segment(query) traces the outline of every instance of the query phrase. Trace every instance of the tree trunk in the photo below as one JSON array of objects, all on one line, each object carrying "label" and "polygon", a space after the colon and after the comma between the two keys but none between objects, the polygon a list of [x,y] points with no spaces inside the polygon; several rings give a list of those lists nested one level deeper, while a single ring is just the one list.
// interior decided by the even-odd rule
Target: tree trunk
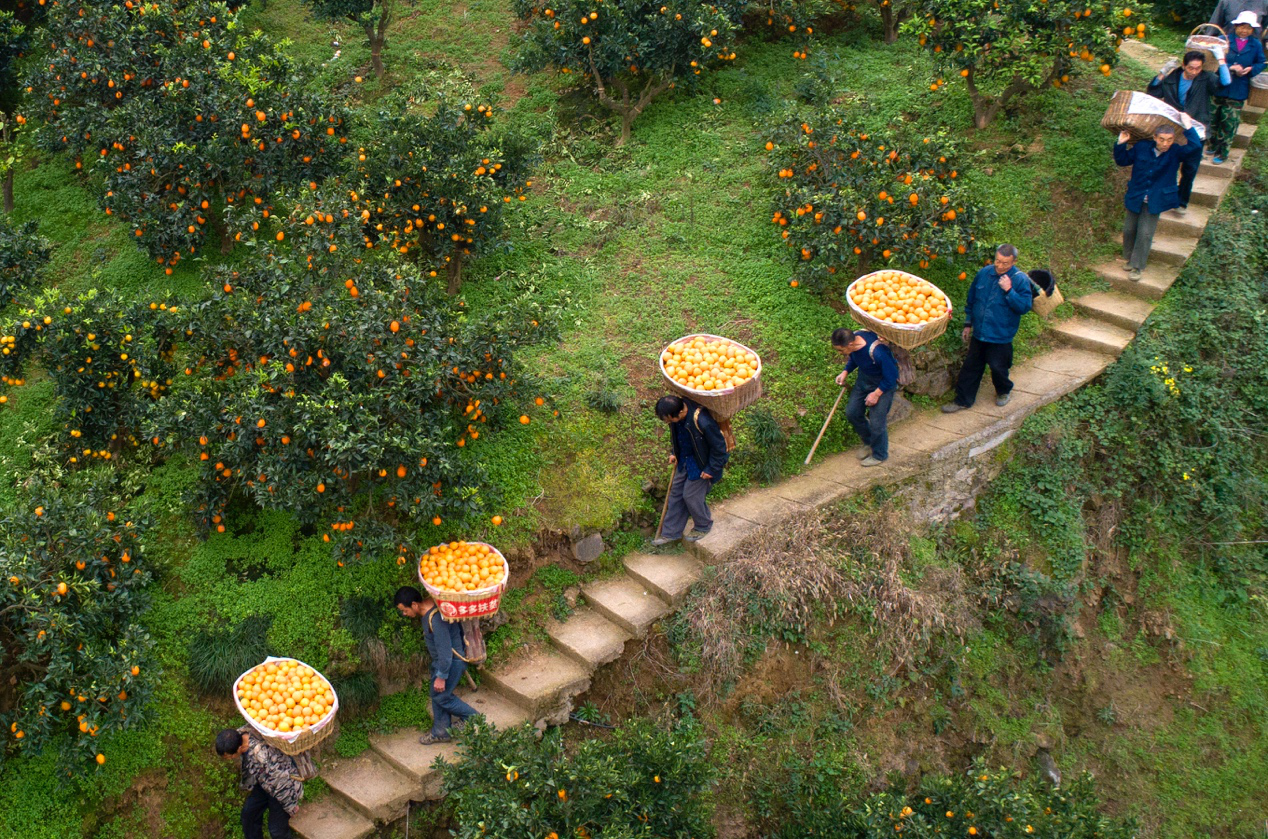
[{"label": "tree trunk", "polygon": [[3,206],[5,214],[11,214],[14,209],[14,172],[11,167],[5,174],[3,182]]},{"label": "tree trunk", "polygon": [[370,45],[372,68],[376,78],[382,78],[384,74],[384,67],[382,61],[382,51],[386,42],[387,31],[392,18],[392,9],[390,3],[379,1],[379,15],[377,21],[373,24],[368,20],[363,23]]},{"label": "tree trunk", "polygon": [[892,44],[897,40],[898,34],[898,27],[901,22],[895,12],[891,2],[883,2],[880,6],[880,10],[883,26],[883,39],[885,44]]},{"label": "tree trunk", "polygon": [[630,110],[621,113],[622,122],[621,133],[616,145],[618,147],[624,146],[629,140],[631,136],[631,129],[634,115]]},{"label": "tree trunk", "polygon": [[377,78],[382,78],[384,74],[384,67],[382,61],[382,51],[384,44],[383,39],[378,37],[371,32],[369,40],[371,51],[371,58],[372,70]]},{"label": "tree trunk", "polygon": [[447,267],[447,292],[450,296],[457,294],[461,286],[461,279],[462,263],[460,258],[452,257]]}]

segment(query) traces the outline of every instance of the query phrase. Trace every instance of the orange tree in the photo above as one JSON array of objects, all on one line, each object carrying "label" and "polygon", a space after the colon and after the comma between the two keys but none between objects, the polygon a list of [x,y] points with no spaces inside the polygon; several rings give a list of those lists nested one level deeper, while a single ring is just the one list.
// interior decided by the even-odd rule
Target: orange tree
[{"label": "orange tree", "polygon": [[900,26],[911,16],[915,3],[911,0],[871,0],[872,4],[876,7],[881,19],[884,42],[888,44],[894,43],[897,39]]},{"label": "orange tree", "polygon": [[604,4],[591,0],[514,0],[513,11],[524,24],[515,69],[528,73],[552,66],[564,74],[579,74],[593,90],[600,103],[621,117],[620,145],[628,141],[632,123],[655,97],[676,85],[691,86],[703,70],[735,58],[734,48],[744,4],[735,0],[713,3],[696,0],[610,0]]},{"label": "orange tree", "polygon": [[1001,110],[1020,97],[1046,86],[1063,84],[1083,66],[1091,64],[1107,76],[1117,61],[1117,51],[1124,38],[1146,36],[1141,5],[1134,0],[1045,0],[1039,3],[1028,0],[914,0],[914,16],[905,26],[932,55],[939,74],[961,77],[972,100],[975,126],[984,129]]},{"label": "orange tree", "polygon": [[144,590],[149,580],[140,540],[146,522],[129,520],[112,497],[113,483],[109,476],[80,474],[82,478],[36,484],[17,510],[0,522],[0,669],[0,723],[4,745],[0,756],[39,752],[53,742],[60,743],[65,769],[92,767],[106,760],[99,736],[134,725],[145,715],[153,681],[146,660],[152,642],[137,620],[148,604]]},{"label": "orange tree", "polygon": [[462,736],[464,761],[443,765],[445,806],[451,808],[456,824],[453,835],[462,839],[477,839],[484,836],[581,837],[623,839],[631,837],[700,837],[714,834],[705,797],[712,783],[713,772],[702,727],[689,717],[668,729],[637,718],[616,729],[610,738],[584,740],[566,751],[559,728],[552,728],[542,737],[529,725],[498,732],[484,722],[467,726]]},{"label": "orange tree", "polygon": [[449,294],[458,293],[464,263],[505,242],[504,208],[523,195],[535,149],[519,135],[495,127],[493,106],[441,96],[423,111],[414,109],[415,97],[396,96],[378,113],[373,140],[358,152],[358,171],[361,187],[357,199],[358,212],[367,223],[366,245],[383,244],[400,253],[416,254],[419,264],[432,276],[445,272]]},{"label": "orange tree", "polygon": [[50,258],[51,254],[49,243],[38,235],[36,222],[30,221],[16,227],[4,219],[0,219],[0,306],[13,302],[18,294],[33,286],[40,271]]},{"label": "orange tree", "polygon": [[876,261],[923,269],[938,258],[952,258],[979,250],[973,231],[983,222],[985,213],[963,185],[954,145],[943,138],[909,138],[861,131],[846,126],[844,112],[829,108],[804,119],[793,118],[773,131],[766,143],[769,169],[778,187],[772,220],[796,261],[796,278],[821,291],[838,272],[851,276],[867,272]]},{"label": "orange tree", "polygon": [[399,0],[303,0],[317,19],[334,22],[348,20],[362,28],[366,35],[371,52],[372,69],[377,77],[383,77],[382,51],[386,43],[387,33],[390,24],[395,21]]},{"label": "orange tree", "polygon": [[99,191],[105,212],[130,224],[138,242],[161,262],[170,264],[199,249],[212,233],[224,234],[221,216],[225,205],[248,201],[270,206],[272,193],[281,186],[320,181],[341,162],[340,144],[346,142],[343,111],[322,96],[305,92],[294,65],[265,36],[242,34],[225,5],[204,3],[120,4],[100,1],[57,5],[50,11],[42,53],[31,61],[26,80],[37,141],[46,149],[69,151]]},{"label": "orange tree", "polygon": [[805,40],[794,49],[792,57],[803,60],[809,57],[808,41],[814,32],[814,23],[842,8],[854,8],[840,0],[754,0],[744,10],[745,17],[750,26],[765,27],[765,31],[773,37],[788,35],[801,35]]},{"label": "orange tree", "polygon": [[489,491],[482,464],[473,451],[501,421],[517,385],[515,348],[544,335],[544,315],[524,309],[476,316],[390,252],[368,251],[361,245],[362,223],[339,195],[290,197],[288,214],[261,221],[235,208],[229,221],[254,256],[240,267],[214,268],[214,296],[182,311],[187,380],[149,414],[146,437],[155,446],[180,448],[198,459],[202,470],[195,505],[201,525],[221,531],[226,504],[237,495],[263,508],[290,511],[307,524],[320,526],[342,562],[400,549],[400,527],[441,522],[480,509]]}]

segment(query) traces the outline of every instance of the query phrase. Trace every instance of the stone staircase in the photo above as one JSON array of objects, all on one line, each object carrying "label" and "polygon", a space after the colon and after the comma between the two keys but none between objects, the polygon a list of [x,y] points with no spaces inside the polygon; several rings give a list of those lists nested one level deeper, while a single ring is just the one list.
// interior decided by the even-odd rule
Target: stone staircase
[{"label": "stone staircase", "polygon": [[[634,554],[624,558],[622,574],[583,586],[586,603],[565,622],[552,621],[544,628],[550,644],[525,656],[482,671],[482,689],[460,695],[499,728],[525,723],[560,724],[567,720],[575,698],[587,690],[596,669],[621,657],[627,642],[645,637],[651,625],[674,610],[708,565],[716,564],[770,527],[873,486],[924,481],[940,490],[971,482],[990,465],[989,453],[1016,433],[1027,416],[1094,379],[1125,349],[1177,276],[1237,172],[1264,110],[1246,107],[1232,156],[1222,167],[1203,161],[1187,215],[1166,213],[1160,221],[1149,266],[1140,282],[1132,282],[1119,262],[1093,267],[1113,288],[1070,300],[1078,315],[1048,326],[1066,345],[1015,367],[1013,398],[1006,407],[996,407],[988,382],[974,407],[957,414],[923,411],[890,430],[891,457],[884,467],[864,470],[851,452],[824,458],[818,465],[776,486],[761,488],[716,505],[713,531],[682,554]],[[432,767],[437,758],[453,761],[460,753],[456,744],[419,745],[420,729],[406,729],[370,737],[370,749],[353,759],[325,758],[320,771],[332,794],[303,805],[290,826],[303,839],[363,839],[406,814],[409,802],[440,798],[440,772]],[[1146,50],[1137,57],[1159,66],[1166,57]]]}]

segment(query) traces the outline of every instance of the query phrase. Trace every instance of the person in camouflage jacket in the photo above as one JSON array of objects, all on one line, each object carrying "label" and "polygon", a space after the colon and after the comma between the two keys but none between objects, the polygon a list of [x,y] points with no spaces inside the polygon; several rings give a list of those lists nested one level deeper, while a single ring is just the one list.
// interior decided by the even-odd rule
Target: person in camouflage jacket
[{"label": "person in camouflage jacket", "polygon": [[297,812],[303,793],[303,784],[293,759],[267,743],[247,726],[237,729],[224,729],[216,736],[216,750],[225,759],[240,757],[240,788],[249,793],[241,813],[241,822],[245,839],[263,839],[264,812],[268,811],[269,836],[273,839],[288,839],[291,835],[289,821]]}]

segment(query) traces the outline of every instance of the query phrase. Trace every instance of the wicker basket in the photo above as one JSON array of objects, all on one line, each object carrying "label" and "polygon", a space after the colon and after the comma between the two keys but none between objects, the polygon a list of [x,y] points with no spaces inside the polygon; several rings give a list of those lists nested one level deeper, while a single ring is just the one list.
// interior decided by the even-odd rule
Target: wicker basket
[{"label": "wicker basket", "polygon": [[317,674],[331,691],[335,698],[331,708],[319,722],[310,728],[305,728],[297,732],[280,732],[272,730],[252,719],[243,707],[238,696],[238,687],[243,677],[256,668],[249,668],[235,680],[232,693],[236,707],[245,720],[261,737],[265,742],[288,755],[296,755],[309,750],[336,733],[338,729],[336,718],[339,705],[338,696],[333,687],[320,672],[300,660],[288,657],[270,657],[265,659],[264,664],[286,660],[293,661],[310,668]]},{"label": "wicker basket", "polygon": [[[1218,72],[1218,60],[1212,51],[1212,47],[1219,46],[1227,50],[1229,43],[1228,37],[1222,28],[1212,23],[1204,23],[1194,27],[1185,43],[1186,50],[1197,50],[1204,53],[1204,71]],[[1218,35],[1205,33],[1200,30],[1211,29],[1219,33]]]},{"label": "wicker basket", "polygon": [[1158,99],[1141,92],[1121,90],[1115,92],[1101,122],[1101,126],[1116,134],[1125,131],[1131,135],[1131,142],[1153,139],[1155,131],[1161,126],[1169,125],[1176,129],[1175,142],[1180,145],[1186,145],[1188,141],[1182,125],[1180,112]]},{"label": "wicker basket", "polygon": [[501,595],[505,590],[509,581],[509,565],[503,554],[491,545],[481,542],[471,542],[467,544],[486,545],[502,563],[503,574],[501,582],[492,586],[465,592],[454,592],[432,586],[423,579],[421,558],[418,569],[418,578],[428,593],[435,601],[440,612],[442,619],[448,622],[457,622],[495,614],[499,610]]},{"label": "wicker basket", "polygon": [[[756,401],[762,394],[761,382],[762,362],[759,354],[737,341],[712,334],[696,333],[673,341],[670,345],[677,344],[700,338],[728,341],[757,357],[757,370],[750,380],[737,387],[720,390],[704,391],[684,386],[671,378],[665,370],[664,359],[665,347],[658,356],[658,368],[667,386],[672,392],[690,399],[705,407],[719,424],[731,418],[742,409]],[[733,441],[728,440],[728,445],[733,447]]]},{"label": "wicker basket", "polygon": [[[939,318],[923,324],[895,324],[875,317],[864,312],[852,301],[850,293],[855,285],[882,273],[878,271],[861,276],[851,283],[846,292],[846,300],[853,318],[858,323],[870,329],[894,345],[909,350],[933,340],[944,333],[951,319],[952,307],[949,297],[937,287],[933,286],[943,297],[946,303],[945,313]],[[896,273],[919,279],[924,279],[905,272],[897,271]]]},{"label": "wicker basket", "polygon": [[1268,109],[1268,74],[1262,73],[1252,78],[1250,82],[1250,90],[1247,104],[1252,107]]},{"label": "wicker basket", "polygon": [[1049,317],[1056,308],[1064,302],[1064,298],[1051,272],[1044,269],[1035,269],[1028,272],[1031,282],[1036,288],[1038,292],[1033,300],[1032,309],[1037,315],[1045,319]]}]

